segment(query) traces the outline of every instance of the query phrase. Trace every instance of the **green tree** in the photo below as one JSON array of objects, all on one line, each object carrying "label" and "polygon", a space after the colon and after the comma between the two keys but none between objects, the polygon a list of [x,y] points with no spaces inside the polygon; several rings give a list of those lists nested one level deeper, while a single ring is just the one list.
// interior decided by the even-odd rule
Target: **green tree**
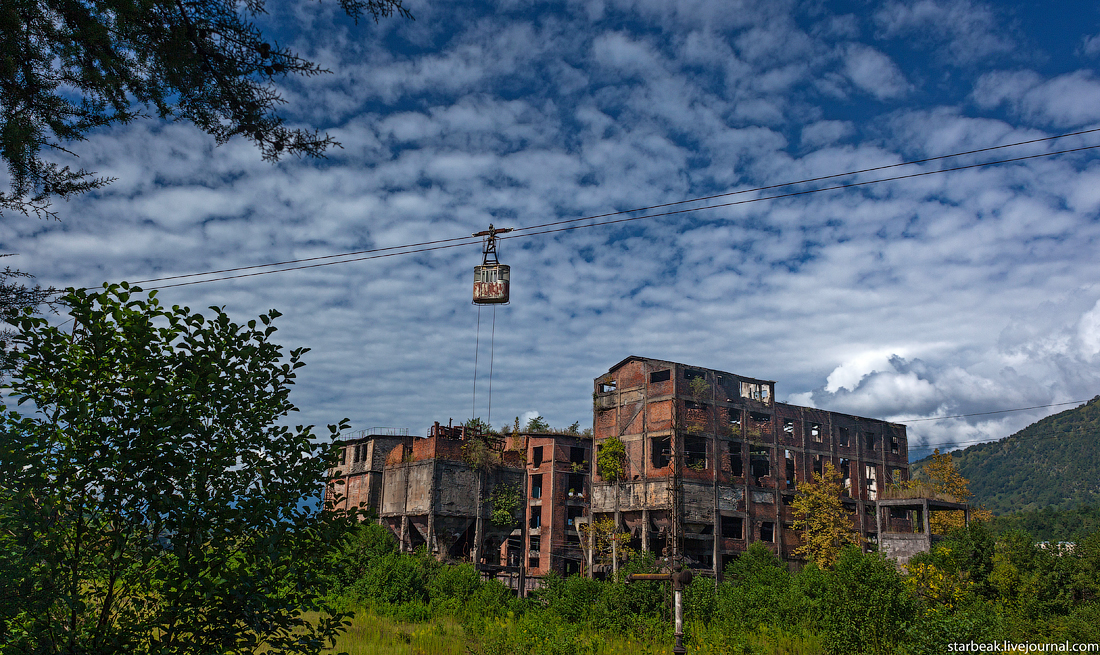
[{"label": "green tree", "polygon": [[[292,429],[275,424],[296,409],[287,399],[305,348],[288,353],[270,341],[275,310],[242,327],[216,307],[209,319],[184,307],[163,308],[154,296],[123,284],[92,293],[73,289],[63,298],[75,325],[68,333],[29,313],[20,318],[10,387],[27,414],[5,411],[0,429],[0,516],[4,577],[0,584],[0,650],[6,653],[237,652],[263,647],[273,653],[316,653],[339,632],[341,619],[322,599],[325,560],[345,525],[340,517],[317,509],[313,501],[336,452],[305,426]],[[302,612],[321,611],[312,623]],[[329,426],[333,438],[346,425]]]},{"label": "green tree", "polygon": [[532,433],[546,433],[550,431],[550,426],[541,415],[536,417],[529,419],[525,427],[525,432]]},{"label": "green tree", "polygon": [[791,527],[800,532],[801,545],[793,552],[812,561],[822,568],[832,566],[844,545],[861,543],[860,534],[854,529],[850,514],[844,508],[841,499],[844,489],[841,477],[828,461],[822,473],[814,473],[812,482],[800,484],[791,506],[794,519]]},{"label": "green tree", "polygon": [[[325,71],[286,48],[269,42],[251,20],[265,11],[265,0],[186,2],[166,0],[5,0],[0,11],[0,151],[10,174],[10,189],[0,193],[0,209],[41,216],[54,215],[49,209],[50,197],[67,198],[102,186],[110,181],[84,169],[74,170],[41,157],[42,150],[67,154],[66,146],[99,127],[132,121],[150,111],[164,119],[189,121],[213,136],[220,145],[238,134],[259,146],[265,159],[274,160],[285,154],[318,155],[336,142],[325,134],[286,127],[274,107],[283,102],[275,87],[275,79],[291,74],[311,76]],[[339,0],[346,14],[356,19],[368,15],[375,20],[395,13],[412,18],[400,0]]]},{"label": "green tree", "polygon": [[848,546],[842,551],[832,572],[825,598],[822,622],[824,641],[827,652],[848,655],[858,653],[891,654],[899,651],[899,645],[906,639],[906,628],[916,615],[916,604],[894,564],[879,553],[863,554],[856,546]]}]

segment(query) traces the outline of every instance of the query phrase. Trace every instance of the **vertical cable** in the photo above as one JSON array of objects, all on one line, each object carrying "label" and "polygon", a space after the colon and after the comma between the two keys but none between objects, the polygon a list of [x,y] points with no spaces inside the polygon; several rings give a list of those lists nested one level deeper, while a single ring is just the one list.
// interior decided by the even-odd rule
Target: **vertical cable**
[{"label": "vertical cable", "polygon": [[489,378],[488,405],[488,411],[486,425],[491,424],[491,409],[492,387],[492,381],[493,365],[495,345],[495,324],[496,304],[493,307],[493,318],[492,325],[490,369]]},{"label": "vertical cable", "polygon": [[476,418],[476,382],[478,357],[479,341],[480,319],[480,312],[481,306],[478,305],[477,325],[475,341],[475,362],[473,382],[473,389],[472,408],[471,419]]}]

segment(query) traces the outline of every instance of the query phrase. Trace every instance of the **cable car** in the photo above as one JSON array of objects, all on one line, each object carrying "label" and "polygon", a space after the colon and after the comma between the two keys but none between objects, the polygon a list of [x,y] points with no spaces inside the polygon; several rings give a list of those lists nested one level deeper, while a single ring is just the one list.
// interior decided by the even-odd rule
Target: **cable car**
[{"label": "cable car", "polygon": [[485,243],[483,251],[483,265],[475,266],[474,273],[473,304],[480,305],[509,304],[510,276],[510,267],[499,263],[497,255],[497,248],[498,234],[510,232],[512,228],[495,229],[491,223],[488,230],[472,235],[485,237]]}]

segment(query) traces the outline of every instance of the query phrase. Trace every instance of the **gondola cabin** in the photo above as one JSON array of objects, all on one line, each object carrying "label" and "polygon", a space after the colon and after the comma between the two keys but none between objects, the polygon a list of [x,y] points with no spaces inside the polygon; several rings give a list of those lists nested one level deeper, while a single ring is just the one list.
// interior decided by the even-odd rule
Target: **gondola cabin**
[{"label": "gondola cabin", "polygon": [[509,304],[509,289],[510,267],[499,263],[492,263],[475,266],[474,277],[473,304]]}]

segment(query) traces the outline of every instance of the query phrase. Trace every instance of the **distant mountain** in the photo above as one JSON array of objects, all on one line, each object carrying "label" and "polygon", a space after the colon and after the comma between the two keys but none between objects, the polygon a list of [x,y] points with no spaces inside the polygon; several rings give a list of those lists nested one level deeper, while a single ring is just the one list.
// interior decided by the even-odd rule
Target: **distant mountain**
[{"label": "distant mountain", "polygon": [[[1047,509],[1072,510],[1084,504],[1100,504],[1100,395],[1083,405],[1045,418],[1000,441],[972,446],[951,453],[957,468],[969,481],[974,504],[983,505],[998,515]],[[920,478],[923,465],[931,460],[927,457],[911,465],[911,477]]]}]

